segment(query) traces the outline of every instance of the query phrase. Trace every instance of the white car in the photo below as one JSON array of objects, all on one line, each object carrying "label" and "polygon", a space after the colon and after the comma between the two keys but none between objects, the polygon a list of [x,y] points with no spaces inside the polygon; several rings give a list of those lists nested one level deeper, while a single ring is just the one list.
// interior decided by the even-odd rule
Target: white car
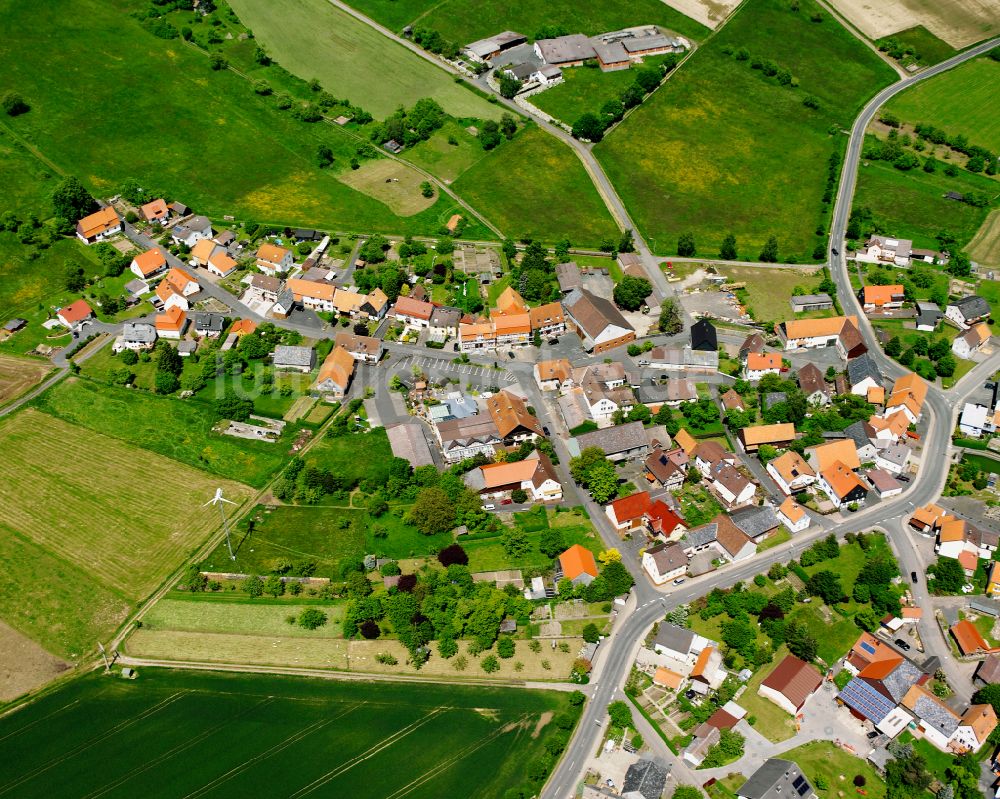
[{"label": "white car", "polygon": [[489,503],[482,505],[482,510],[486,511],[490,511],[495,510],[496,506],[492,503]]},{"label": "white car", "polygon": [[966,583],[968,584],[963,585],[961,590],[965,594],[970,594],[974,592],[975,588],[973,584]]}]

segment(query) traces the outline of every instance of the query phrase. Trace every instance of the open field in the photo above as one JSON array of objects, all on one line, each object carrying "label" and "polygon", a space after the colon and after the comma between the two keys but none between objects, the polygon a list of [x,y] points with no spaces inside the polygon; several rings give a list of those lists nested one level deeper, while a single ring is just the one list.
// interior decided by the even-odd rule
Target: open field
[{"label": "open field", "polygon": [[530,123],[510,141],[505,141],[496,149],[496,156],[479,161],[454,182],[455,191],[483,213],[506,234],[514,238],[529,237],[549,242],[568,237],[574,245],[596,245],[606,238],[619,239],[618,230],[583,166],[571,149]]},{"label": "open field", "polygon": [[995,151],[1000,150],[1000,97],[997,87],[1000,82],[1000,62],[984,57],[980,57],[918,84],[893,98],[886,107],[906,122],[931,124],[944,130],[951,135],[964,134],[970,142]]},{"label": "open field", "polygon": [[400,105],[409,106],[424,97],[436,100],[450,115],[457,117],[499,118],[502,109],[454,81],[450,75],[325,0],[233,0],[230,5],[277,62],[289,71],[307,80],[316,78],[336,96],[366,109],[377,118],[389,116]]},{"label": "open field", "polygon": [[[436,29],[446,39],[463,44],[507,30],[515,30],[533,39],[544,25],[562,27],[568,32],[578,32],[591,35],[636,25],[655,24],[697,40],[703,39],[709,32],[695,13],[702,5],[732,7],[735,0],[717,3],[694,0],[682,0],[669,4],[654,0],[633,0],[626,4],[608,0],[597,0],[583,4],[568,0],[555,0],[547,3],[540,0],[444,0],[440,3],[429,0],[352,0],[351,5],[398,33],[407,25]],[[686,16],[690,4],[693,19]]]},{"label": "open field", "polygon": [[934,174],[927,174],[921,169],[904,172],[883,161],[871,161],[860,163],[853,208],[869,207],[874,215],[892,235],[913,240],[914,247],[939,249],[936,234],[945,230],[951,232],[963,246],[971,241],[986,219],[989,209],[947,199],[943,196],[949,191],[966,192],[988,192],[991,197],[1000,192],[1000,185],[986,177],[960,170],[955,177],[948,177],[940,167]]},{"label": "open field", "polygon": [[817,777],[821,777],[830,787],[830,795],[838,795],[837,791],[854,792],[852,781],[855,775],[860,774],[866,778],[865,795],[871,799],[884,799],[886,794],[884,781],[868,762],[837,747],[833,743],[825,741],[816,741],[799,746],[777,756],[796,762],[810,782],[815,786],[817,782]]},{"label": "open field", "polygon": [[57,417],[215,474],[257,487],[263,486],[284,462],[287,451],[282,443],[254,442],[213,433],[214,416],[209,406],[95,383],[88,380],[70,377],[32,401],[40,410]]},{"label": "open field", "polygon": [[[748,0],[730,21],[603,141],[594,148],[637,224],[657,253],[674,253],[678,235],[692,231],[700,255],[715,254],[727,232],[735,232],[741,252],[756,256],[770,234],[778,238],[780,260],[810,261],[816,245],[824,243],[815,230],[828,227],[829,206],[823,203],[829,157],[844,150],[846,137],[829,131],[848,129],[862,103],[895,76],[890,68],[811,0],[802,1],[797,12],[779,0]],[[750,65],[754,57],[770,59],[799,81],[799,87],[783,86]],[[747,48],[751,57],[743,62],[724,52]],[[807,95],[817,98],[819,109],[809,109],[802,104]]]},{"label": "open field", "polygon": [[12,356],[0,353],[0,406],[19,397],[36,384],[40,383],[47,374],[52,371],[52,366],[47,362]]},{"label": "open field", "polygon": [[50,654],[37,643],[0,620],[0,705],[46,683],[68,668],[68,664]]},{"label": "open field", "polygon": [[345,683],[297,678],[142,669],[136,682],[88,675],[1,722],[6,755],[0,767],[0,784],[24,797],[102,795],[106,793],[160,797],[245,794],[280,782],[282,796],[350,795],[362,798],[474,796],[497,799],[509,788],[526,782],[524,763],[534,762],[557,730],[551,719],[569,709],[567,693],[449,686]]},{"label": "open field", "polygon": [[956,48],[961,49],[996,34],[1000,29],[1000,24],[995,3],[990,0],[889,0],[885,2],[873,3],[868,0],[833,0],[832,5],[867,36],[874,40],[918,26],[923,26],[936,36]]},{"label": "open field", "polygon": [[[900,44],[913,49],[913,53],[905,57],[901,62],[904,66],[914,62],[923,66],[929,66],[945,60],[956,54],[956,49],[939,38],[922,26],[918,26],[893,34],[889,37]],[[876,45],[882,45],[881,39]]]},{"label": "open field", "polygon": [[144,628],[194,632],[219,632],[252,635],[272,635],[308,638],[340,638],[344,605],[324,604],[321,609],[328,615],[328,623],[314,630],[308,630],[298,625],[289,625],[285,619],[291,615],[296,616],[307,607],[313,607],[317,603],[276,602],[271,599],[249,600],[245,597],[236,598],[222,594],[202,594],[187,598],[163,598],[144,616]]},{"label": "open field", "polygon": [[730,283],[745,282],[748,302],[758,319],[778,321],[793,317],[790,302],[795,287],[805,287],[808,293],[813,293],[816,285],[822,277],[821,272],[815,270],[779,269],[763,267],[748,267],[727,263],[720,269]]},{"label": "open field", "polygon": [[[202,505],[222,481],[153,453],[147,452],[28,408],[0,423],[0,438],[4,455],[0,470],[0,503],[5,508],[0,545],[6,567],[3,580],[8,590],[0,591],[0,614],[7,622],[53,651],[71,658],[94,646],[93,631],[106,633],[115,627],[130,604],[150,593],[218,524],[214,510]],[[239,503],[248,491],[237,483],[222,483],[228,496]]]},{"label": "open field", "polygon": [[623,90],[634,82],[636,72],[632,69],[610,72],[604,72],[596,68],[574,68],[563,70],[563,82],[529,98],[529,102],[548,114],[571,126],[584,112],[598,113],[606,101],[619,98]]},{"label": "open field", "polygon": [[382,202],[400,217],[410,217],[434,206],[436,194],[429,198],[423,196],[419,185],[426,180],[422,174],[410,166],[398,161],[384,158],[373,161],[367,161],[356,170],[350,170],[340,173],[339,179],[347,185]]},{"label": "open field", "polygon": [[368,480],[376,487],[383,485],[389,476],[390,462],[393,456],[384,428],[377,428],[369,432],[337,436],[325,435],[321,441],[311,448],[306,457],[308,464],[328,469],[351,483]]},{"label": "open field", "polygon": [[990,212],[977,233],[967,247],[968,254],[972,259],[981,264],[992,267],[1000,267],[1000,210],[995,210]]},{"label": "open field", "polygon": [[[446,183],[451,183],[461,174],[482,159],[489,157],[489,153],[483,150],[477,139],[464,126],[450,119],[445,125],[428,139],[403,152],[405,158],[432,173]],[[448,138],[453,138],[456,143],[451,145]]]},{"label": "open field", "polygon": [[[250,84],[231,70],[212,71],[204,54],[177,39],[166,41],[149,34],[123,8],[95,0],[57,1],[34,9],[6,0],[0,7],[9,23],[24,32],[0,53],[0,69],[29,101],[33,110],[10,121],[11,128],[26,138],[61,169],[79,175],[92,190],[107,196],[127,177],[137,177],[210,216],[229,214],[262,222],[396,232],[432,232],[439,226],[434,209],[401,220],[380,202],[348,187],[336,178],[336,171],[347,168],[358,144],[347,132],[335,126],[300,122],[277,109],[274,98],[256,97]],[[314,161],[318,145],[329,145],[337,159],[335,169],[319,170]],[[163,83],[163,74],[184,74],[186,81]],[[150,125],[149,119],[170,119],[170,125]],[[94,107],[106,108],[106,113],[94,116]]]}]

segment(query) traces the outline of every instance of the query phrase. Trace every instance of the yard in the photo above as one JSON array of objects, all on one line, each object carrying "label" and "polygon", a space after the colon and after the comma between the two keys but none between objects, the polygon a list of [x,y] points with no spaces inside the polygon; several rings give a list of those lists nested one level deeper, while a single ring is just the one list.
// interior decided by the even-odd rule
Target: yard
[{"label": "yard", "polygon": [[476,137],[471,134],[465,126],[455,120],[450,120],[427,140],[419,143],[405,152],[406,159],[434,174],[445,182],[450,184],[464,172],[485,158],[489,158],[490,154],[483,150]]},{"label": "yard", "polygon": [[596,554],[604,548],[601,539],[596,535],[592,524],[577,511],[556,513],[539,506],[534,511],[514,515],[513,523],[526,532],[529,545],[528,551],[520,557],[513,557],[507,554],[502,544],[501,536],[458,540],[469,556],[469,567],[472,572],[479,572],[511,569],[544,570],[551,569],[554,561],[539,550],[542,530],[550,527],[560,529],[566,548],[578,543]]},{"label": "yard", "polygon": [[239,503],[250,494],[245,486],[219,479],[155,454],[27,408],[0,422],[0,438],[5,458],[0,465],[0,503],[5,509],[0,528],[0,557],[7,566],[0,581],[0,616],[51,651],[72,660],[91,652],[96,641],[113,631],[133,605],[152,591],[218,526],[217,511],[204,505],[218,486],[224,488],[227,497]]},{"label": "yard", "polygon": [[708,29],[658,0],[636,0],[624,5],[613,0],[598,0],[584,4],[566,0],[543,2],[539,0],[446,0],[429,6],[426,0],[352,0],[351,5],[398,33],[407,25],[422,26],[437,30],[446,39],[463,44],[507,30],[519,31],[532,39],[537,38],[536,33],[546,26],[592,35],[636,25],[656,24],[699,41],[708,35]]},{"label": "yard", "polygon": [[[8,1],[3,10],[10,26],[23,32],[0,55],[0,67],[30,102],[32,111],[8,122],[16,133],[26,138],[61,170],[80,175],[91,190],[110,196],[126,178],[134,177],[210,216],[232,215],[271,223],[399,233],[436,231],[446,200],[415,216],[400,218],[378,201],[348,187],[336,177],[355,155],[357,142],[338,126],[305,124],[278,110],[273,97],[256,97],[250,84],[231,70],[212,71],[206,55],[178,40],[163,40],[147,32],[121,7],[92,0],[58,1],[31,8]],[[330,147],[336,158],[333,169],[320,170],[315,164],[315,152],[320,144]],[[163,74],[184,74],[188,80],[163,83]],[[192,181],[193,164],[210,164]],[[148,124],[153,119],[170,119],[169,126]],[[66,130],[78,131],[72,138],[64,135]],[[95,117],[95,106],[106,110]]]},{"label": "yard", "polygon": [[[256,600],[224,594],[172,594],[158,602],[143,619],[143,628],[159,629],[192,632],[219,633],[300,638],[340,638],[342,634],[341,624],[345,605],[325,602],[320,605],[314,600],[296,600],[277,602],[271,598]],[[303,609],[319,606],[327,616],[328,622],[312,631],[295,624],[288,624],[287,617],[298,616]]]},{"label": "yard", "polygon": [[[814,249],[826,241],[814,231],[827,226],[828,206],[823,203],[829,157],[843,152],[846,140],[838,131],[848,129],[864,100],[895,78],[893,71],[811,0],[800,2],[793,11],[781,0],[748,0],[690,60],[594,150],[656,253],[673,253],[679,234],[693,232],[699,256],[716,254],[727,232],[735,233],[740,255],[755,260],[769,235],[778,237],[780,260],[811,261]],[[798,88],[783,86],[750,66],[754,57],[772,59],[801,82]],[[739,61],[733,56],[739,48],[748,48],[751,60]],[[819,109],[805,108],[803,98],[815,96]]]},{"label": "yard", "polygon": [[390,462],[393,456],[384,428],[378,428],[369,432],[335,436],[327,435],[310,449],[306,457],[307,464],[327,469],[336,474],[343,476],[348,483],[368,482],[376,489],[388,479]]},{"label": "yard", "polygon": [[1000,210],[993,210],[989,214],[981,227],[967,248],[968,256],[982,265],[995,268],[1000,266]]},{"label": "yard", "polygon": [[[814,741],[795,748],[779,756],[796,762],[814,787],[820,799],[827,799],[854,792],[853,779],[855,775],[865,776],[865,796],[869,799],[884,799],[886,794],[885,783],[873,767],[864,760],[837,747],[832,742],[822,741]],[[829,787],[823,790],[817,786],[820,781]]]},{"label": "yard", "polygon": [[69,377],[33,401],[37,409],[64,420],[220,476],[258,487],[263,486],[284,463],[288,451],[281,442],[271,443],[244,440],[214,433],[215,415],[206,405],[100,384],[91,380]]},{"label": "yard", "polygon": [[530,782],[524,766],[541,758],[551,764],[545,748],[563,733],[552,720],[566,713],[576,716],[567,693],[450,685],[337,682],[296,677],[227,674],[144,668],[135,682],[92,674],[63,686],[0,724],[6,755],[0,766],[0,781],[24,797],[77,796],[115,792],[152,798],[213,792],[228,795],[251,793],[280,782],[282,795],[320,794],[368,799],[404,795],[418,799],[473,796],[498,799],[513,785],[532,791],[547,778],[550,766],[538,772],[537,783]]}]

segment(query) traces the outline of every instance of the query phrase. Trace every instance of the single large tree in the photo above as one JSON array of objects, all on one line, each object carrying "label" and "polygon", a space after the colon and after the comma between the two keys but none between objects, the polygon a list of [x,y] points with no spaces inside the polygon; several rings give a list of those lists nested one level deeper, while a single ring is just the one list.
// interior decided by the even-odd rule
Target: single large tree
[{"label": "single large tree", "polygon": [[54,215],[70,221],[76,221],[97,210],[98,205],[95,199],[75,176],[67,176],[53,191],[52,200]]},{"label": "single large tree", "polygon": [[587,112],[577,119],[572,128],[572,134],[575,138],[590,141],[595,143],[601,141],[606,126],[604,121],[593,113]]},{"label": "single large tree", "polygon": [[737,256],[736,236],[731,232],[726,235],[720,249],[720,258],[727,260],[736,260]]},{"label": "single large tree", "polygon": [[454,526],[456,515],[454,504],[444,490],[438,487],[429,487],[421,490],[409,513],[410,520],[424,535],[431,535],[448,531]]},{"label": "single large tree", "polygon": [[625,275],[621,281],[616,285],[613,291],[613,297],[616,304],[621,308],[631,311],[639,310],[645,302],[647,297],[653,292],[650,282],[644,278],[636,277],[632,275]]}]

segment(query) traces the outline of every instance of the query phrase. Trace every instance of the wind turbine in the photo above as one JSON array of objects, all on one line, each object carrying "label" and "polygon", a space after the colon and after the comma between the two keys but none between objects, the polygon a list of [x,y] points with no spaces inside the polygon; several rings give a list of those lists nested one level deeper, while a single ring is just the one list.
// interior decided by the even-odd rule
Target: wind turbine
[{"label": "wind turbine", "polygon": [[235,556],[232,549],[230,531],[228,521],[224,509],[224,504],[229,504],[236,505],[237,503],[224,498],[222,488],[217,488],[214,497],[205,504],[205,506],[214,505],[218,507],[222,518],[226,539],[227,549],[231,560],[235,561]]}]

